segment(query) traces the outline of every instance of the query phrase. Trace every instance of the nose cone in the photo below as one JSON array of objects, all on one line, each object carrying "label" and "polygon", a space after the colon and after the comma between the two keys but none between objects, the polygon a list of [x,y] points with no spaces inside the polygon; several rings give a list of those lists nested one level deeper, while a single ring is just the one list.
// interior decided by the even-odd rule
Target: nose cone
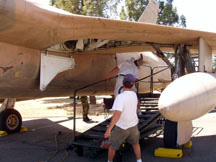
[{"label": "nose cone", "polygon": [[203,115],[211,110],[214,106],[216,102],[214,99],[216,96],[216,81],[215,76],[210,74],[204,73],[192,73],[194,74],[189,74],[184,76],[177,79],[168,86],[162,93],[159,100],[159,109],[162,115],[166,118],[172,121],[187,121],[195,119]]}]

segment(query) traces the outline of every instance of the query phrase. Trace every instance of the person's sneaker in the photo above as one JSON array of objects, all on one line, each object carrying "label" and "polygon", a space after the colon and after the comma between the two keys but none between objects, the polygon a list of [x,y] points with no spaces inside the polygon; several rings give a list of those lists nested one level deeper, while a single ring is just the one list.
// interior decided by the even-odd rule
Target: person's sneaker
[{"label": "person's sneaker", "polygon": [[87,116],[86,118],[89,120],[92,120]]},{"label": "person's sneaker", "polygon": [[87,117],[86,117],[84,118],[83,119],[84,122],[88,122],[92,120]]}]

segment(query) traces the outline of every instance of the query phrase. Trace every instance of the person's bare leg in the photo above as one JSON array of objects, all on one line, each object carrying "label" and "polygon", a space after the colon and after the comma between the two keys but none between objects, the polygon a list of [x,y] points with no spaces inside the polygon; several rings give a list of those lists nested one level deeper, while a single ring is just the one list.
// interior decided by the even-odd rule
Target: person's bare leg
[{"label": "person's bare leg", "polygon": [[137,160],[141,159],[141,152],[140,145],[138,144],[133,144],[133,146],[132,144],[135,155],[137,159]]},{"label": "person's bare leg", "polygon": [[116,150],[113,150],[110,145],[108,152],[108,159],[109,161],[113,161],[115,154]]}]

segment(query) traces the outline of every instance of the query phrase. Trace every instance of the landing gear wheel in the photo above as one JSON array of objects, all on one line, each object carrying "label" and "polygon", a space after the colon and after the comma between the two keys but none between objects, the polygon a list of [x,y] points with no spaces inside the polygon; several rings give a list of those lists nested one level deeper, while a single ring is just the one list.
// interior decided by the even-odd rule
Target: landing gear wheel
[{"label": "landing gear wheel", "polygon": [[83,156],[84,154],[84,148],[81,146],[77,146],[75,150],[75,152],[76,152],[78,156]]},{"label": "landing gear wheel", "polygon": [[164,129],[164,136],[163,140],[164,142],[164,146],[167,148],[176,148],[177,146],[177,122],[173,122],[173,121],[166,120],[165,122]]},{"label": "landing gear wheel", "polygon": [[17,110],[13,109],[5,109],[2,113],[1,111],[0,118],[0,130],[3,130],[7,132],[8,133],[12,133],[20,131],[22,124],[22,118],[20,114]]}]

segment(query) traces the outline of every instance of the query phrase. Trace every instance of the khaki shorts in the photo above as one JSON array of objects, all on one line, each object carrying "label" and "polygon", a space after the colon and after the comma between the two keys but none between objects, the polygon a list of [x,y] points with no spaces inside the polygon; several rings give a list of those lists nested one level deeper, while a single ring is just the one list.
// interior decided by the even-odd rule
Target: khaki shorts
[{"label": "khaki shorts", "polygon": [[130,144],[139,144],[139,139],[140,135],[137,125],[136,126],[129,128],[125,130],[120,128],[121,127],[115,126],[115,127],[113,131],[112,130],[110,140],[112,149],[117,150],[118,150],[121,144],[126,141]]}]

